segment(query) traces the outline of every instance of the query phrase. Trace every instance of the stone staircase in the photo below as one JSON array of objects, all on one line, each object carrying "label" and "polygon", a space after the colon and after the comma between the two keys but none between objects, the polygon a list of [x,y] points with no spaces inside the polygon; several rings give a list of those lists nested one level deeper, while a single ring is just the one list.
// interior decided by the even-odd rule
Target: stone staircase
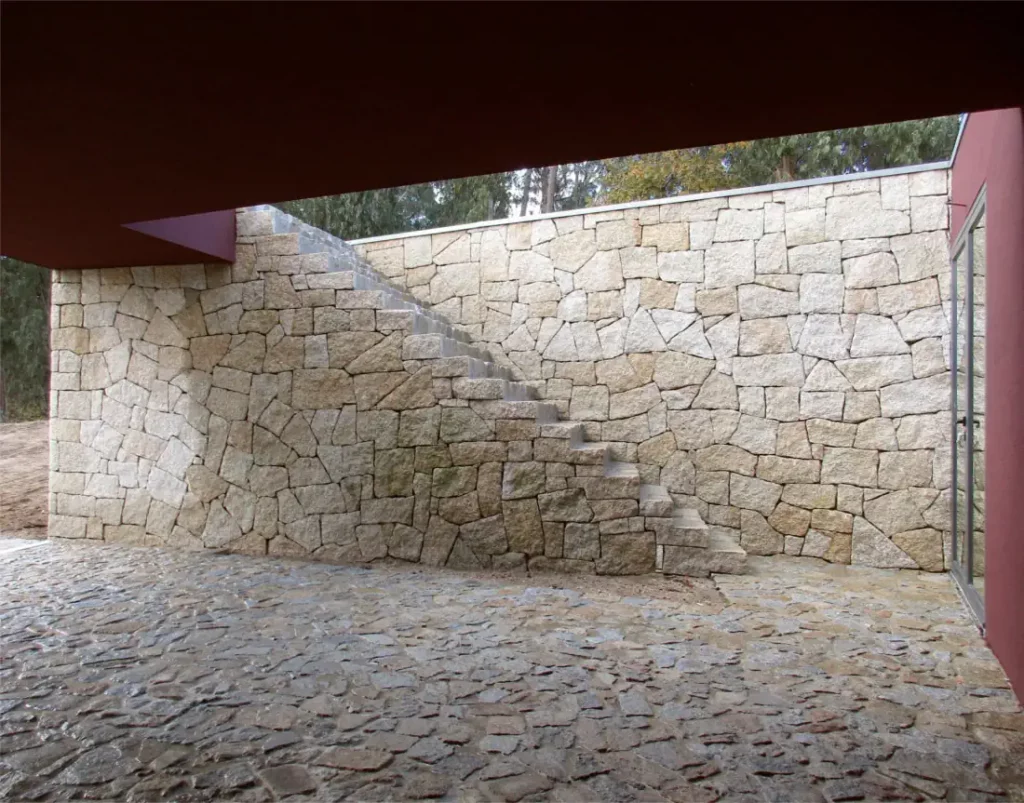
[{"label": "stone staircase", "polygon": [[[302,254],[326,254],[328,277],[323,280],[329,287],[346,292],[347,303],[340,300],[337,304],[386,312],[389,327],[406,332],[402,346],[402,360],[430,366],[435,378],[450,379],[453,399],[470,403],[481,418],[521,425],[517,435],[533,441],[533,460],[549,463],[562,463],[571,469],[567,482],[569,489],[582,489],[588,502],[609,513],[598,522],[602,534],[654,533],[649,568],[666,574],[706,577],[713,573],[739,574],[745,570],[746,552],[730,535],[711,533],[697,510],[683,506],[661,485],[642,484],[637,465],[612,460],[610,444],[586,441],[584,425],[560,419],[557,406],[543,401],[534,385],[517,381],[510,370],[495,363],[486,349],[476,346],[465,332],[372,269],[342,240],[308,225],[270,205],[250,209],[272,214],[275,234],[297,233]],[[632,515],[614,517],[615,500],[635,502]]]}]

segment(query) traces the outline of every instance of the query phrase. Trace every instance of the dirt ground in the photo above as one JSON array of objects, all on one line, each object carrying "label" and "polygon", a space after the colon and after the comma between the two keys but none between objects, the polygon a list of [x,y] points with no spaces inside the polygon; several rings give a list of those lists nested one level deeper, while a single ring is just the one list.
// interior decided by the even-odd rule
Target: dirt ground
[{"label": "dirt ground", "polygon": [[47,520],[48,460],[48,420],[31,422],[0,424],[0,531],[4,536],[15,535],[24,538],[46,538]]}]

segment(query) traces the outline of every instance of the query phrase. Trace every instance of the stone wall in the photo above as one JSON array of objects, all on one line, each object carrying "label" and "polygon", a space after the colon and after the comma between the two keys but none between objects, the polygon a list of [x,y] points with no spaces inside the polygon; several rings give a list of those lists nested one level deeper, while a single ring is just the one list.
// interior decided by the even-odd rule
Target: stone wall
[{"label": "stone wall", "polygon": [[378,271],[453,321],[566,416],[584,424],[589,439],[609,442],[617,459],[638,463],[643,482],[660,483],[695,506],[710,525],[738,532],[747,552],[813,555],[840,562],[940,570],[948,564],[949,446],[947,171],[930,170],[623,208],[355,243],[356,249]]},{"label": "stone wall", "polygon": [[665,494],[643,493],[636,469],[610,460],[604,445],[583,443],[579,427],[559,422],[556,408],[535,399],[530,388],[516,384],[442,317],[417,306],[362,265],[348,246],[269,207],[239,211],[237,262],[227,265],[65,271],[55,274],[53,288],[50,536],[314,558],[346,562],[389,558],[457,568],[489,567],[631,574],[654,570],[656,531],[671,541],[678,557],[707,542],[702,522],[674,524],[672,500]]}]

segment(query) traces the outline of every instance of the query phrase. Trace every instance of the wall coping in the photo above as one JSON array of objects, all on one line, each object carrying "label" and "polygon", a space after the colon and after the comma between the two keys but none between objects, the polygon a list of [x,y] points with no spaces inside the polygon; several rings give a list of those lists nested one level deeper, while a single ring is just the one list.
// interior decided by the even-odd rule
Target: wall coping
[{"label": "wall coping", "polygon": [[964,113],[961,119],[956,139],[949,160],[949,166],[951,170],[956,159],[957,155],[966,127],[970,113]]},{"label": "wall coping", "polygon": [[703,200],[754,194],[828,184],[947,169],[951,167],[951,159],[931,163],[822,177],[793,181],[691,194],[687,195],[576,209],[523,217],[492,220],[356,239],[346,241],[352,246],[469,230],[583,215],[590,215],[631,209],[691,202]]}]

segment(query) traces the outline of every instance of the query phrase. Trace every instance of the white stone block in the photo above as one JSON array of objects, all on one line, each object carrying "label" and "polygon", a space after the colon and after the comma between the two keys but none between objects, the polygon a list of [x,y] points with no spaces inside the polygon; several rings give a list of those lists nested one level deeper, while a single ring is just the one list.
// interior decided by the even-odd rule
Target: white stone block
[{"label": "white stone block", "polygon": [[926,378],[890,385],[881,389],[881,412],[884,417],[894,418],[910,415],[933,413],[950,409],[950,378],[944,373]]},{"label": "white stone block", "polygon": [[733,378],[738,386],[784,386],[799,387],[803,385],[805,379],[802,357],[798,354],[789,354],[767,355],[744,357],[734,357],[733,362]]},{"label": "white stone block", "polygon": [[771,274],[786,273],[788,269],[787,248],[786,234],[780,233],[766,234],[757,242],[755,250],[755,265],[757,274]]},{"label": "white stone block", "polygon": [[891,246],[899,268],[899,277],[901,282],[911,282],[930,276],[941,275],[950,272],[948,239],[944,231],[932,231],[891,238]]},{"label": "white stone block", "polygon": [[578,270],[574,278],[575,289],[593,292],[620,289],[625,286],[620,256],[617,250],[610,251],[600,251],[594,254],[583,267]]},{"label": "white stone block", "polygon": [[776,317],[742,321],[739,326],[739,355],[748,356],[793,352],[789,329],[785,318]]},{"label": "white stone block", "polygon": [[808,273],[801,276],[800,287],[800,313],[842,313],[845,294],[845,284],[843,275],[829,274]]},{"label": "white stone block", "polygon": [[[787,260],[789,273],[797,274],[812,273],[829,273],[838,274],[842,272],[840,243],[836,242],[824,242],[816,244],[793,247],[788,248]],[[791,241],[787,238],[787,242],[792,245]]]},{"label": "white stone block", "polygon": [[722,242],[746,240],[755,240],[761,237],[764,227],[764,215],[761,209],[750,210],[722,209],[718,216],[714,238],[714,242]]},{"label": "white stone block", "polygon": [[740,287],[738,293],[738,303],[740,315],[744,319],[775,317],[799,313],[799,294],[775,289],[758,284],[749,284]]},{"label": "white stone block", "polygon": [[908,381],[914,379],[912,360],[909,355],[858,358],[838,361],[836,366],[857,391],[876,390],[891,384]]},{"label": "white stone block", "polygon": [[907,175],[897,175],[880,178],[881,208],[888,210],[910,210],[909,185]]},{"label": "white stone block", "polygon": [[881,205],[880,194],[871,192],[856,195],[836,196],[828,199],[826,204],[827,212],[825,230],[826,238],[830,240],[838,240],[868,238],[905,234],[910,231],[909,215],[904,211],[883,209]]},{"label": "white stone block", "polygon": [[714,243],[705,253],[704,279],[706,288],[710,289],[731,287],[754,281],[755,267],[754,242],[748,241],[725,243]]},{"label": "white stone block", "polygon": [[936,170],[909,174],[909,195],[914,196],[947,195],[947,181],[948,171],[942,170]]},{"label": "white stone block", "polygon": [[785,230],[787,243],[791,246],[809,245],[822,242],[825,238],[825,221],[826,215],[824,209],[813,209],[791,210],[787,209],[785,216]]},{"label": "white stone block", "polygon": [[660,253],[657,257],[657,268],[656,275],[665,281],[683,283],[700,283],[705,280],[704,251],[677,251]]},{"label": "white stone block", "polygon": [[948,201],[945,195],[940,196],[933,196],[915,197],[911,199],[911,217],[912,231],[918,232],[948,229]]},{"label": "white stone block", "polygon": [[910,348],[901,336],[895,323],[890,319],[886,317],[862,314],[857,316],[856,326],[850,350],[850,357],[866,357],[906,353],[910,353]]}]

